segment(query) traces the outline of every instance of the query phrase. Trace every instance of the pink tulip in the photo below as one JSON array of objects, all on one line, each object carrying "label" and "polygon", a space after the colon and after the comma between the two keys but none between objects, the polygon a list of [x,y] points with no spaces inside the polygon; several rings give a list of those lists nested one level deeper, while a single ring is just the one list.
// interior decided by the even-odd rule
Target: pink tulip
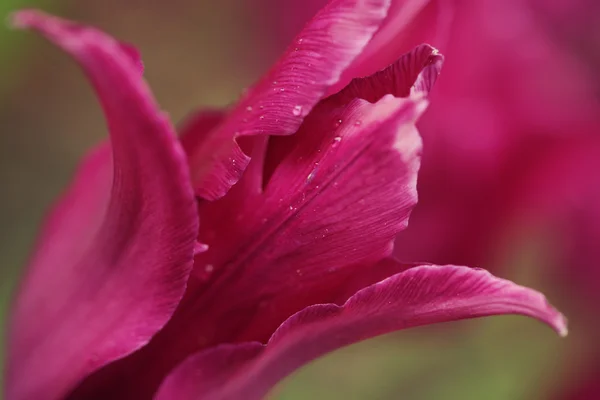
[{"label": "pink tulip", "polygon": [[518,314],[533,317],[566,335],[566,320],[538,293],[480,270],[460,266],[400,263],[392,256],[395,237],[404,229],[417,199],[416,182],[422,143],[414,124],[428,105],[427,96],[441,69],[442,56],[431,46],[421,44],[382,71],[340,87],[348,75],[371,69],[379,50],[388,52],[398,32],[387,31],[382,22],[413,11],[411,2],[388,13],[389,3],[384,0],[333,0],[308,23],[273,68],[230,109],[201,111],[181,126],[181,142],[144,82],[138,53],[100,31],[33,11],[21,11],[13,17],[14,26],[36,30],[78,61],[95,89],[106,116],[111,141],[88,155],[71,187],[50,215],[16,298],[10,321],[6,398],[10,400],[33,399],[259,399],[293,370],[327,352],[380,334],[426,324],[500,314]]}]

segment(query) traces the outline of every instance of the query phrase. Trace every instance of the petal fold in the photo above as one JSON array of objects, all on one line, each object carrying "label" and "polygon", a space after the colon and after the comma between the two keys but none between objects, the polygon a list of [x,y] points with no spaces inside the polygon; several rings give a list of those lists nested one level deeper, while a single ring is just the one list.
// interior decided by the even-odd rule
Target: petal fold
[{"label": "petal fold", "polygon": [[340,104],[346,103],[356,98],[361,98],[373,103],[377,102],[384,95],[390,94],[396,97],[407,97],[411,95],[428,95],[439,75],[445,58],[433,46],[422,44],[402,56],[389,66],[367,77],[355,78],[340,92],[328,98]]},{"label": "petal fold", "polygon": [[183,295],[192,265],[198,227],[197,209],[184,153],[167,118],[159,109],[141,75],[142,67],[137,51],[97,30],[31,10],[25,10],[12,15],[13,26],[34,30],[69,54],[78,62],[93,85],[105,114],[110,134],[110,146],[104,145],[90,155],[80,167],[74,182],[49,216],[18,292],[10,318],[6,394],[6,399],[59,399],[67,395],[81,380],[101,367],[142,347],[168,321]]},{"label": "petal fold", "polygon": [[503,314],[516,314],[535,318],[549,325],[562,336],[566,335],[566,322],[563,316],[549,305],[540,293],[493,276],[486,271],[464,267],[424,265],[411,268],[358,291],[342,305],[330,304],[315,305],[298,312],[282,324],[265,345],[254,342],[221,346],[201,352],[187,359],[165,380],[156,396],[157,400],[176,400],[196,399],[201,392],[203,400],[232,400],[236,399],[259,400],[279,381],[301,366],[322,355],[353,343],[379,335],[421,325]]},{"label": "petal fold", "polygon": [[190,154],[190,162],[193,180],[197,194],[205,199],[213,200],[223,196],[239,179],[251,159],[238,145],[236,139],[243,136],[266,135],[289,135],[296,132],[304,118],[323,97],[330,86],[336,83],[344,70],[360,53],[385,18],[391,0],[332,0],[310,21],[275,65],[255,86],[251,88],[230,113],[227,119],[203,141],[197,143],[195,148]]},{"label": "petal fold", "polygon": [[[126,359],[112,364],[81,387],[77,398],[149,398],[173,367],[202,348],[229,342],[266,341],[277,327],[291,315],[312,304],[325,303],[348,291],[342,284],[366,267],[392,254],[394,238],[405,226],[417,199],[416,182],[422,143],[414,124],[428,104],[423,90],[411,90],[432,68],[436,77],[442,58],[429,46],[422,46],[380,73],[354,82],[352,88],[323,100],[312,110],[294,135],[244,138],[253,159],[240,181],[223,197],[215,201],[199,202],[200,221],[199,241],[209,246],[206,251],[197,255],[186,295],[172,319],[150,344]],[[196,115],[187,126],[205,135],[213,120],[210,112]],[[365,286],[365,282],[357,281],[353,285]]]}]

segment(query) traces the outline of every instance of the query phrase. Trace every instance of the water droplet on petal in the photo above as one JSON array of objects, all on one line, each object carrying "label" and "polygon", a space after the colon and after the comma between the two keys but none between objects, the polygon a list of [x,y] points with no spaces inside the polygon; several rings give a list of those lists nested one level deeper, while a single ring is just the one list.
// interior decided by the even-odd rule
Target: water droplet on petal
[{"label": "water droplet on petal", "polygon": [[360,120],[356,120],[358,121],[355,121],[354,125],[356,126],[360,126],[362,123],[362,121]]},{"label": "water droplet on petal", "polygon": [[205,270],[207,273],[211,273],[214,269],[214,266],[211,264],[206,264],[205,266]]},{"label": "water droplet on petal", "polygon": [[302,106],[300,105],[296,105],[295,107],[294,105],[293,112],[292,110],[294,116],[298,116],[301,115],[302,111]]},{"label": "water droplet on petal", "polygon": [[249,113],[250,112],[253,110],[253,107],[251,106],[247,106],[246,109]]},{"label": "water droplet on petal", "polygon": [[338,147],[342,139],[340,136],[337,136],[333,138],[332,148],[334,148]]},{"label": "water droplet on petal", "polygon": [[341,125],[343,121],[340,119],[336,121],[335,124],[335,128],[337,128]]}]

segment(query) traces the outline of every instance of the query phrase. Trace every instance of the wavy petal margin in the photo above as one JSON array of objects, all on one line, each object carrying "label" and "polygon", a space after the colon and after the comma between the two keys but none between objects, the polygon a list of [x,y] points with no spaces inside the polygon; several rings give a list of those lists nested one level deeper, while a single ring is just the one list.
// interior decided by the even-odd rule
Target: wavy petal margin
[{"label": "wavy petal margin", "polygon": [[361,52],[384,19],[390,4],[390,0],[332,0],[310,21],[275,65],[258,84],[251,88],[231,112],[226,120],[190,153],[190,163],[194,185],[197,195],[208,200],[214,200],[223,196],[240,178],[250,159],[237,144],[236,139],[243,136],[266,135],[289,135],[295,133],[308,113],[323,98],[329,87],[336,83],[344,70]]},{"label": "wavy petal margin", "polygon": [[[288,317],[310,305],[333,302],[340,291],[351,294],[375,281],[361,273],[365,267],[391,255],[394,238],[407,224],[409,215],[417,200],[416,182],[421,150],[421,141],[414,124],[426,107],[425,90],[411,91],[415,84],[427,79],[432,68],[434,81],[441,65],[441,57],[429,46],[422,46],[402,57],[387,69],[371,77],[355,80],[349,89],[322,101],[314,108],[294,135],[271,137],[255,137],[252,159],[241,180],[217,201],[200,203],[199,211],[202,224],[198,238],[210,248],[197,257],[186,295],[173,317],[150,344],[126,359],[114,363],[84,383],[75,394],[77,398],[150,398],[170,371],[189,356],[205,348],[225,343],[256,341],[265,342]],[[206,110],[195,114],[182,127],[182,141],[186,150],[198,138],[206,135],[223,116],[222,111]],[[355,280],[358,274],[369,282],[358,281],[350,288],[346,285],[349,279]],[[409,94],[410,98],[394,98]]]},{"label": "wavy petal margin", "polygon": [[198,226],[198,218],[185,155],[167,118],[159,109],[141,75],[141,64],[137,52],[99,31],[32,10],[25,10],[12,15],[14,27],[33,29],[75,58],[91,81],[101,102],[109,127],[112,149],[105,147],[92,154],[82,166],[72,186],[51,214],[21,286],[12,312],[9,331],[9,353],[6,384],[6,398],[10,400],[27,399],[59,399],[68,394],[78,382],[107,363],[125,356],[146,344],[171,316],[183,295],[192,265]]},{"label": "wavy petal margin", "polygon": [[155,398],[159,400],[193,400],[201,396],[203,400],[260,400],[279,381],[304,364],[324,354],[353,343],[379,335],[421,325],[502,314],[517,314],[535,318],[547,324],[564,337],[567,333],[566,322],[563,316],[549,305],[540,293],[493,276],[486,271],[464,267],[423,265],[411,268],[358,291],[341,306],[334,304],[322,304],[309,307],[294,315],[281,325],[266,345],[255,342],[232,345],[223,345],[191,356],[166,379]]}]

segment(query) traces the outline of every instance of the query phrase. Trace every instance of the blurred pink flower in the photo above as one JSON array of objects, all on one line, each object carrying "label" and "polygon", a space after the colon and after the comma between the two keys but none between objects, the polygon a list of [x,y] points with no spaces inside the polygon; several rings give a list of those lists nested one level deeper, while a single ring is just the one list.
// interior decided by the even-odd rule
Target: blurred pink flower
[{"label": "blurred pink flower", "polygon": [[[395,253],[402,258],[485,265],[490,262],[503,235],[512,224],[526,222],[516,217],[520,203],[517,197],[527,190],[520,182],[543,159],[556,152],[556,146],[568,148],[584,138],[598,134],[597,103],[589,74],[582,64],[558,45],[544,28],[530,2],[509,0],[501,2],[483,1],[474,3],[455,1],[453,11],[453,22],[447,41],[439,46],[449,56],[444,72],[453,79],[442,80],[432,97],[432,105],[419,124],[426,148],[419,184],[420,203],[411,220],[411,227],[399,237]],[[544,201],[549,192],[539,192],[535,200],[529,190],[530,201]],[[577,160],[560,157],[560,162],[573,163]],[[578,175],[576,179],[595,179],[589,172],[586,177]],[[546,168],[547,174],[552,175],[555,170]],[[572,170],[566,165],[555,169]],[[440,246],[428,246],[430,240]],[[562,191],[558,185],[553,190]]]},{"label": "blurred pink flower", "polygon": [[[539,293],[493,276],[484,271],[465,267],[402,264],[392,257],[394,238],[405,226],[417,200],[416,183],[422,144],[414,124],[427,106],[427,96],[439,72],[443,59],[433,47],[421,45],[399,58],[394,45],[403,25],[388,22],[412,19],[418,1],[391,8],[386,0],[333,0],[313,18],[271,70],[232,109],[200,111],[181,127],[181,142],[142,79],[142,64],[136,51],[97,30],[32,11],[18,12],[13,19],[15,26],[34,29],[75,58],[93,84],[106,115],[111,141],[88,155],[69,190],[51,214],[18,293],[10,321],[6,399],[149,399],[261,399],[275,383],[308,361],[337,348],[384,333],[425,324],[499,314],[520,314],[537,318],[565,335],[565,320]],[[392,55],[398,60],[384,70],[348,83],[350,77],[377,71],[373,63]]]}]

